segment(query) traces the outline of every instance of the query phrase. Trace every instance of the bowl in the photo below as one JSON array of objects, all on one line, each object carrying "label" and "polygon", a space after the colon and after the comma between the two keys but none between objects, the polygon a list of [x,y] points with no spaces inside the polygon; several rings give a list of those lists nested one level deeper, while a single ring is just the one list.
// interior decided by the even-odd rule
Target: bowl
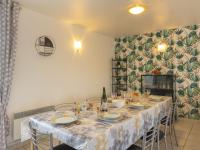
[{"label": "bowl", "polygon": [[118,108],[122,108],[125,104],[125,100],[121,99],[114,99],[116,100],[112,100],[112,106]]}]

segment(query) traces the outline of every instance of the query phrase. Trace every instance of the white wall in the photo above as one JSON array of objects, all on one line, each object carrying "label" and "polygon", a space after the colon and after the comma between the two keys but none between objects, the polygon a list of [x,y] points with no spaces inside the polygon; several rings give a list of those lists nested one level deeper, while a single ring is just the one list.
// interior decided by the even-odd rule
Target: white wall
[{"label": "white wall", "polygon": [[[81,98],[85,98],[91,96],[100,96],[104,85],[107,89],[108,94],[111,88],[111,59],[113,56],[113,39],[97,33],[93,33],[77,27],[70,26],[63,22],[27,9],[22,8],[19,24],[17,53],[16,64],[12,89],[8,108],[9,116],[12,118],[13,113],[31,109],[63,102],[73,98],[76,100]],[[56,50],[54,54],[48,57],[40,56],[35,49],[35,40],[42,35],[48,35],[52,37],[56,44]],[[78,36],[83,38],[82,44],[83,46],[81,54],[75,54],[73,47],[73,36]]]}]

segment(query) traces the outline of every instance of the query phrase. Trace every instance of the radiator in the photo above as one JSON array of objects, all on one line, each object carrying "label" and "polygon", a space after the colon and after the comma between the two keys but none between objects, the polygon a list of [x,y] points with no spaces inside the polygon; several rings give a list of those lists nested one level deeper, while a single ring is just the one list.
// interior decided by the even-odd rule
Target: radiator
[{"label": "radiator", "polygon": [[33,115],[49,111],[55,110],[55,107],[53,106],[46,106],[48,107],[44,107],[35,109],[22,112],[16,113],[14,115],[13,130],[13,140],[16,141],[20,140],[21,136],[21,122]]}]

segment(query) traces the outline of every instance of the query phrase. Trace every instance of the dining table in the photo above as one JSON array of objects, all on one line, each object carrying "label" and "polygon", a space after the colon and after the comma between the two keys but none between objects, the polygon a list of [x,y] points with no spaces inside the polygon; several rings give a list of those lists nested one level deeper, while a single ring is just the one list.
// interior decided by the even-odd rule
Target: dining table
[{"label": "dining table", "polygon": [[26,120],[21,123],[21,141],[27,141],[31,136],[29,130],[29,123],[38,132],[45,134],[50,134],[56,139],[78,150],[125,150],[133,144],[137,142],[144,134],[144,125],[148,127],[149,129],[153,127],[154,123],[154,119],[160,114],[164,114],[169,108],[172,101],[172,97],[166,96],[153,96],[146,97],[137,97],[138,101],[144,104],[144,107],[139,109],[135,108],[131,108],[127,102],[123,107],[119,108],[112,107],[112,104],[108,105],[109,107],[108,112],[117,113],[121,115],[121,119],[114,121],[106,121],[99,119],[99,113],[95,110],[89,110],[81,111],[78,117],[78,123],[66,124],[56,124],[52,121],[57,117],[69,115],[69,111],[52,111],[34,115],[30,117]]}]

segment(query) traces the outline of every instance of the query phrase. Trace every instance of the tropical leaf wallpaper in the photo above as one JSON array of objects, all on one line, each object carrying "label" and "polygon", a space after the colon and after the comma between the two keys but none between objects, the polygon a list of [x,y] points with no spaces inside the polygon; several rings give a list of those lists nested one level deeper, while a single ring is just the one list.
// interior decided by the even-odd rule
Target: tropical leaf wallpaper
[{"label": "tropical leaf wallpaper", "polygon": [[[128,36],[120,37],[115,39],[115,55],[116,59],[122,59],[127,58],[128,64],[128,86],[129,90],[135,91],[140,90],[140,82],[141,74],[149,74],[153,71],[158,70],[163,74],[175,74],[177,78],[176,81],[176,87],[179,111],[179,117],[186,117],[196,119],[200,119],[200,25],[193,25],[191,26],[182,27],[180,28],[163,30],[151,33],[145,33],[147,34]],[[158,42],[167,43],[167,51],[159,53],[157,50]]]}]

